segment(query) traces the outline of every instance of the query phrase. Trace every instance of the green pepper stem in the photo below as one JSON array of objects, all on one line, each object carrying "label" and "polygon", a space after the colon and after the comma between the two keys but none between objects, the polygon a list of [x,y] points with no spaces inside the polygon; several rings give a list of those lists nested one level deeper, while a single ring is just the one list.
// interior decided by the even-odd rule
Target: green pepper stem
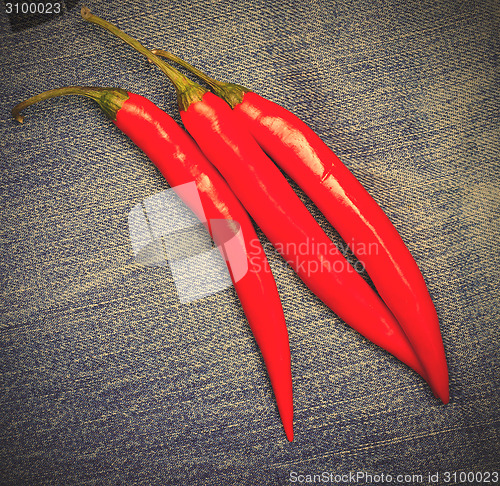
[{"label": "green pepper stem", "polygon": [[158,56],[164,57],[178,64],[202,80],[209,85],[214,93],[223,99],[233,108],[239,104],[242,103],[245,93],[250,92],[248,88],[232,83],[219,81],[212,78],[182,59],[167,51],[159,49],[153,49],[151,52]]},{"label": "green pepper stem", "polygon": [[81,12],[81,16],[86,20],[103,28],[119,38],[143,55],[157,66],[170,80],[174,85],[176,89],[180,108],[184,110],[193,102],[200,100],[207,91],[196,83],[188,79],[176,69],[163,61],[146,48],[136,40],[109,22],[97,16],[93,15],[87,7],[82,7]]},{"label": "green pepper stem", "polygon": [[216,79],[212,78],[192,65],[170,52],[160,49],[152,49],[151,52],[157,56],[165,58],[181,66],[196,76],[207,84],[215,90],[224,84]]},{"label": "green pepper stem", "polygon": [[127,91],[119,88],[97,87],[89,87],[69,86],[60,88],[49,90],[34,96],[16,105],[12,110],[12,115],[19,123],[23,123],[24,118],[20,113],[26,108],[38,102],[56,97],[70,95],[81,95],[92,99],[97,102],[106,115],[113,120],[116,118],[116,114],[125,100],[129,97]]}]

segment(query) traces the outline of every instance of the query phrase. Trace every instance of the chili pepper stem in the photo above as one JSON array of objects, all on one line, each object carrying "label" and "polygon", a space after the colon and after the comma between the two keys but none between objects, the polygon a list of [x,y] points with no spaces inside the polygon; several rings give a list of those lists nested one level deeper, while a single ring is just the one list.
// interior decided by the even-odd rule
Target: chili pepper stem
[{"label": "chili pepper stem", "polygon": [[251,91],[247,88],[233,83],[222,82],[212,78],[190,64],[172,53],[161,49],[152,49],[151,52],[157,56],[165,58],[181,66],[196,76],[210,86],[213,92],[218,96],[222,98],[233,108],[242,102],[244,94]]},{"label": "chili pepper stem", "polygon": [[205,73],[199,70],[185,61],[174,54],[170,52],[160,49],[152,49],[151,52],[157,56],[165,58],[183,67],[192,73],[211,87],[215,90],[223,85],[223,83],[209,76]]},{"label": "chili pepper stem", "polygon": [[103,28],[119,38],[139,52],[160,68],[162,72],[166,75],[176,88],[178,102],[180,110],[186,110],[190,104],[196,101],[200,101],[207,90],[202,87],[198,84],[190,80],[177,70],[160,59],[136,40],[107,21],[93,14],[85,5],[81,10],[81,15],[85,20],[95,24]]},{"label": "chili pepper stem", "polygon": [[12,110],[12,115],[19,123],[23,123],[25,117],[20,114],[25,108],[41,101],[61,96],[72,95],[81,95],[92,99],[98,103],[102,109],[111,120],[115,120],[117,111],[120,109],[124,101],[129,97],[127,92],[121,88],[91,87],[69,86],[60,88],[49,90],[32,97],[16,105]]}]

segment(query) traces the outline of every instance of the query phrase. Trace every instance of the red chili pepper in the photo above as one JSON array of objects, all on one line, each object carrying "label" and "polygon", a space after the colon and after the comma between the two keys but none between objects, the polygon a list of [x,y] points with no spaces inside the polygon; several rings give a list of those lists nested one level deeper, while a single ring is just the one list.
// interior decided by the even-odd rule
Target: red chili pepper
[{"label": "red chili pepper", "polygon": [[13,115],[19,122],[23,121],[20,111],[36,102],[62,95],[83,95],[95,100],[118,128],[124,132],[150,158],[174,190],[187,183],[195,183],[199,194],[199,199],[191,197],[185,192],[179,190],[178,194],[207,228],[226,260],[237,293],[265,362],[276,399],[279,412],[288,440],[293,441],[293,405],[290,350],[285,320],[279,295],[266,256],[247,213],[219,173],[201,152],[189,135],[167,114],[146,98],[121,89],[85,87],[66,87],[45,92],[17,105],[12,111]]},{"label": "red chili pepper", "polygon": [[405,335],[390,312],[377,295],[345,259],[307,210],[279,170],[264,153],[247,130],[243,129],[229,106],[221,99],[186,78],[176,70],[163,62],[135,40],[108,22],[93,15],[85,7],[81,10],[83,18],[108,30],[136,49],[162,69],[176,87],[179,106],[183,123],[207,157],[218,169],[255,221],[310,289],[345,321],[375,343],[389,351],[425,377],[425,373]]},{"label": "red chili pepper", "polygon": [[[436,311],[419,268],[394,226],[380,207],[348,169],[312,129],[291,112],[243,87],[214,80],[176,56],[161,50],[152,50],[157,55],[164,56],[187,69],[209,84],[215,93],[229,103],[241,122],[245,124],[261,147],[306,193],[349,245],[355,255],[362,259],[368,273],[381,296],[404,330],[426,371],[435,394],[446,404],[449,400],[448,370]],[[375,253],[366,252],[367,248],[377,248]]]}]

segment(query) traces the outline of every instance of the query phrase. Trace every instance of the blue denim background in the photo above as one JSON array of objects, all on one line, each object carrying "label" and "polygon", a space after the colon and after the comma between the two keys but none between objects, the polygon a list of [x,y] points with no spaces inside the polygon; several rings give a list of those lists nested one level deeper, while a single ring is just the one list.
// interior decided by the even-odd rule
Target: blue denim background
[{"label": "blue denim background", "polygon": [[[286,442],[264,366],[233,288],[189,304],[179,304],[169,269],[145,267],[134,264],[126,217],[133,206],[168,186],[145,156],[103,116],[90,100],[68,97],[27,109],[25,125],[17,125],[8,114],[15,103],[44,90],[70,84],[119,86],[146,96],[177,118],[174,90],[161,72],[119,41],[79,17],[80,4],[51,21],[13,32],[7,14],[1,13],[0,103],[1,207],[1,347],[0,482],[9,485],[141,485],[289,485],[291,470],[305,474],[367,472],[389,474],[496,470],[499,465],[499,201],[500,81],[498,73],[500,2],[363,0],[258,2],[214,1],[113,2],[87,2],[95,13],[115,23],[149,47],[166,47],[214,76],[243,84],[288,108],[312,126],[349,167],[389,215],[420,266],[438,311],[450,372],[451,402],[443,407],[416,374],[350,329],[312,295],[262,238],[277,282],[289,327],[295,400],[295,442]],[[300,190],[293,186],[334,241],[339,238]]]}]

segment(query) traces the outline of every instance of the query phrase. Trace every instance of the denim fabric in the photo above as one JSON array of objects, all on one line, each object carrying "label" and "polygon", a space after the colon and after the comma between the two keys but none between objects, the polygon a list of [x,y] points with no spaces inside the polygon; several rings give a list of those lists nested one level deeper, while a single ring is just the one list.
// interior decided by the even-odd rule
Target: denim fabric
[{"label": "denim fabric", "polygon": [[[118,40],[79,17],[80,4],[65,6],[63,14],[43,22],[10,23],[2,4],[0,58],[1,252],[0,369],[1,373],[0,484],[11,485],[283,485],[315,480],[312,474],[390,474],[394,481],[361,476],[350,484],[481,484],[476,480],[463,483],[457,473],[499,470],[499,355],[498,351],[500,235],[499,142],[500,83],[498,62],[500,5],[498,1],[412,0],[267,1],[112,1],[87,3],[95,13],[115,23],[149,47],[166,47],[215,77],[244,85],[298,114],[329,144],[388,214],[421,268],[439,315],[450,372],[451,403],[442,406],[416,374],[345,325],[305,287],[259,232],[277,282],[289,329],[295,404],[295,442],[287,443],[264,366],[233,287],[187,304],[179,301],[169,266],[142,266],[135,261],[126,218],[134,206],[169,187],[146,157],[87,99],[71,97],[48,101],[28,109],[22,127],[8,115],[15,103],[44,90],[66,85],[119,86],[146,96],[179,120],[173,89],[162,73]],[[341,240],[296,184],[292,185],[334,242]],[[321,476],[332,484],[348,484],[340,478]],[[439,472],[439,483],[433,483],[427,475]],[[458,472],[446,482],[445,471]]]}]

